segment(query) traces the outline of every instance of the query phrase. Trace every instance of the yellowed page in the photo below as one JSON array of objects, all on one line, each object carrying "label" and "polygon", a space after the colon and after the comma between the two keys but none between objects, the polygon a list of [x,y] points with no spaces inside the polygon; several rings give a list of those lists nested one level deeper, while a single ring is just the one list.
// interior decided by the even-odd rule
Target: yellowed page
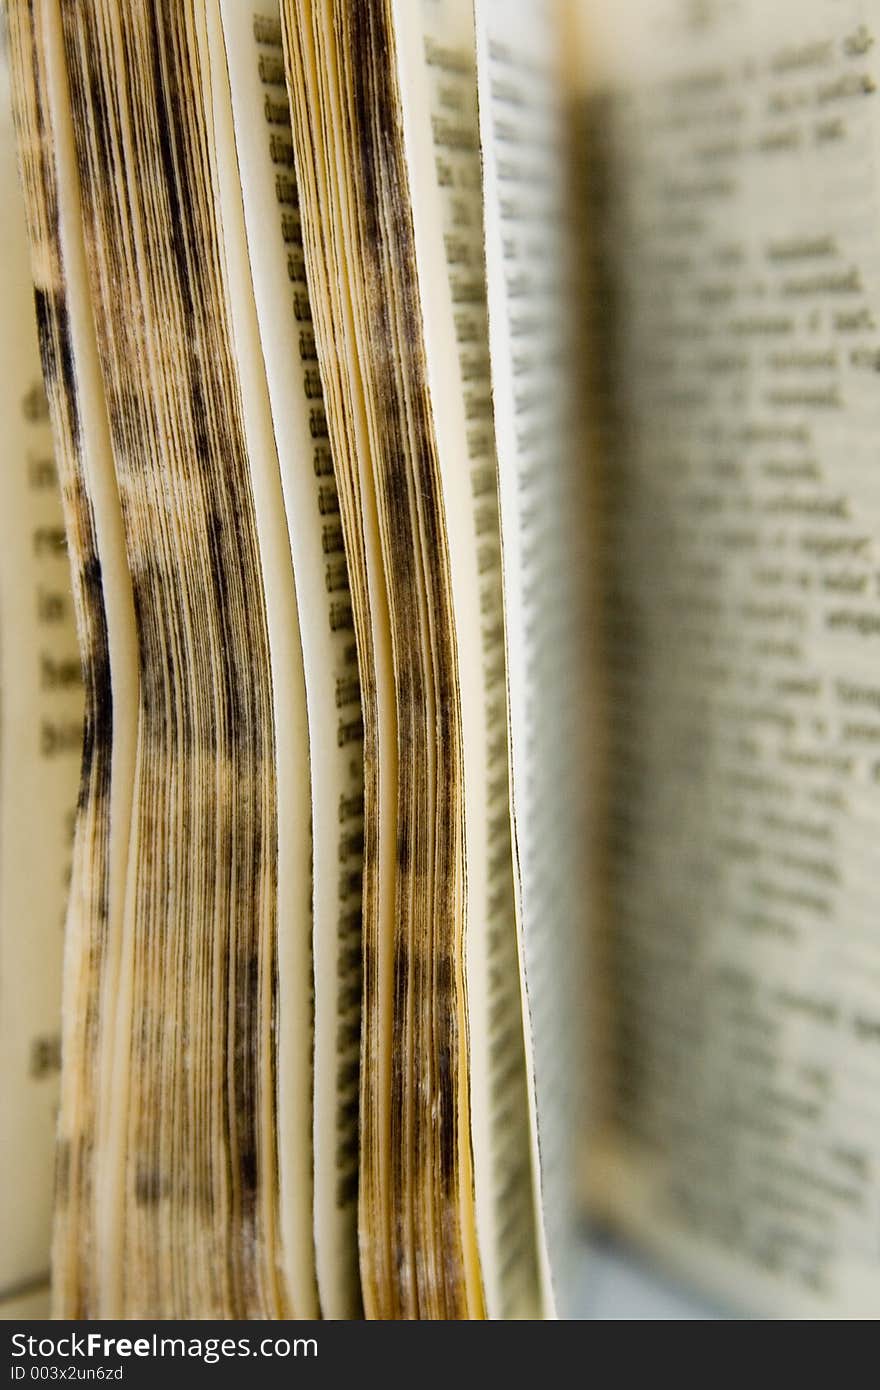
[{"label": "yellowed page", "polygon": [[63,45],[73,112],[89,286],[121,499],[126,551],[134,588],[140,670],[138,742],[117,1049],[116,1128],[105,1150],[116,1178],[109,1219],[116,1252],[116,1286],[105,1285],[99,1310],[125,1315],[281,1315],[291,1307],[281,1257],[276,1131],[278,883],[278,769],[267,588],[264,584],[254,471],[233,347],[223,248],[214,199],[210,113],[202,84],[204,11],[195,6],[107,5],[96,2],[62,9]]},{"label": "yellowed page", "polygon": [[[64,466],[68,535],[78,547],[75,575],[82,592],[81,649],[87,675],[87,718],[92,726],[79,801],[73,881],[68,913],[63,1002],[63,1047],[65,1059],[59,1129],[59,1164],[67,1164],[66,1154],[80,1153],[78,1184],[88,1205],[86,1211],[57,1194],[53,1259],[53,1307],[84,1312],[117,1286],[121,1196],[116,1149],[128,1066],[118,1033],[127,1027],[129,1000],[126,986],[124,916],[138,724],[138,652],[131,578],[125,552],[122,517],[87,276],[78,174],[57,0],[46,0],[35,11],[45,62],[43,123],[46,208],[58,210],[53,232],[61,277],[59,317],[67,324],[68,340],[59,327],[58,353],[63,357],[65,340],[73,357],[73,377],[44,365],[64,401],[56,402],[59,466]],[[100,1028],[91,1026],[93,1009],[100,1011]],[[94,1121],[94,1139],[85,1137]]]},{"label": "yellowed page", "polygon": [[356,350],[357,301],[352,262],[355,255],[353,191],[347,179],[337,69],[336,36],[328,3],[282,0],[285,63],[290,99],[303,244],[337,485],[352,597],[363,707],[364,763],[363,928],[363,1015],[360,1078],[358,1229],[360,1271],[366,1315],[378,1306],[393,1277],[388,1189],[391,1120],[390,1083],[394,1052],[393,1021],[395,907],[399,788],[398,765],[399,747],[389,600],[383,564],[384,535],[371,454],[371,438],[363,369]]},{"label": "yellowed page", "polygon": [[82,690],[68,558],[47,401],[42,382],[24,209],[18,180],[4,14],[0,37],[0,238],[0,412],[4,433],[4,461],[0,476],[0,1060],[4,1081],[4,1114],[0,1152],[0,1300],[48,1277],[60,1046],[61,979],[64,923],[71,869],[73,829],[82,751]]},{"label": "yellowed page", "polygon": [[42,1284],[34,1289],[11,1296],[0,1303],[0,1320],[48,1319],[50,1315],[50,1292],[48,1284]]},{"label": "yellowed page", "polygon": [[534,1316],[541,1304],[536,1256],[523,1020],[518,971],[508,796],[504,629],[495,446],[490,392],[473,14],[469,2],[426,0],[422,5],[394,5],[398,66],[426,362],[448,536],[462,735],[465,818],[465,970],[471,1134],[478,1251],[487,1311],[490,1317]]},{"label": "yellowed page", "polygon": [[255,350],[268,392],[300,612],[311,765],[312,887],[315,1001],[314,1066],[314,1214],[316,1267],[322,1313],[331,1317],[356,1317],[361,1307],[357,1264],[358,1090],[360,1030],[363,795],[362,722],[355,633],[337,487],[327,423],[303,253],[302,225],[295,180],[278,0],[222,0],[221,9],[248,259],[242,273],[250,276],[260,334]]},{"label": "yellowed page", "polygon": [[[292,1307],[297,1317],[313,1318],[318,1315],[313,1228],[313,1178],[312,1101],[313,1085],[312,850],[308,731],[302,644],[280,469],[252,283],[230,83],[233,55],[245,57],[240,34],[224,34],[219,3],[206,5],[205,54],[210,80],[218,216],[226,261],[229,302],[260,545],[271,666],[277,776],[277,924],[278,996],[275,1029],[277,1044],[277,1132],[266,1141],[277,1144],[284,1268]],[[259,81],[258,54],[250,51],[251,67]],[[251,16],[244,35],[254,34]],[[258,90],[253,108],[260,110]]]}]

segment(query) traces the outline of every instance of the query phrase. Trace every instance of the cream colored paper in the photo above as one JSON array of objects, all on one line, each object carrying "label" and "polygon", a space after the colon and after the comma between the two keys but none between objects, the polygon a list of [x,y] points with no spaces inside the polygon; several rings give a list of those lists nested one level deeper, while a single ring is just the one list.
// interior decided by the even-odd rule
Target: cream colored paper
[{"label": "cream colored paper", "polygon": [[539,1303],[535,1248],[522,1007],[519,990],[508,796],[505,660],[495,443],[490,393],[473,16],[469,3],[426,1],[422,4],[394,6],[399,76],[427,367],[448,534],[462,731],[465,814],[465,929],[471,1122],[478,1248],[488,1316],[533,1316]]},{"label": "cream colored paper", "polygon": [[608,695],[604,993],[612,1008],[610,1143],[594,1154],[593,1191],[600,1210],[699,1282],[766,1316],[875,1316],[880,1308],[880,1261],[877,1244],[880,1045],[878,686],[880,495],[876,480],[880,111],[876,7],[866,3],[736,3],[583,5],[585,246],[596,273],[591,315],[605,354],[593,381],[599,451],[584,462],[603,477],[599,550]]},{"label": "cream colored paper", "polygon": [[257,356],[267,383],[295,576],[302,637],[311,767],[312,879],[315,1034],[313,1056],[315,1257],[322,1312],[327,1317],[352,1317],[360,1311],[357,1247],[358,1083],[360,1031],[363,796],[362,721],[355,635],[336,484],[303,258],[302,229],[293,165],[287,93],[283,73],[280,10],[277,0],[255,6],[247,0],[224,0],[221,7],[241,201],[247,238],[247,262],[238,273],[252,279],[259,338],[241,351]]},{"label": "cream colored paper", "polygon": [[391,1221],[389,1197],[391,1106],[390,1088],[395,1046],[393,1030],[395,904],[399,789],[399,751],[389,599],[383,565],[383,526],[371,456],[370,424],[363,373],[355,345],[360,315],[352,262],[355,255],[353,189],[347,176],[336,67],[336,36],[327,4],[284,0],[282,11],[285,63],[292,118],[304,250],[318,348],[353,603],[364,721],[363,1012],[360,1078],[358,1232],[360,1270],[366,1314],[380,1305],[392,1280]]},{"label": "cream colored paper", "polygon": [[0,413],[4,437],[4,458],[0,476],[0,1066],[3,1072],[4,1112],[0,1150],[0,1299],[48,1275],[58,1092],[63,931],[71,869],[73,830],[82,748],[82,690],[65,535],[46,397],[42,382],[24,211],[17,173],[4,14],[0,38],[0,204]]},{"label": "cream colored paper", "polygon": [[578,367],[574,331],[577,320],[576,286],[572,272],[570,118],[559,7],[544,0],[476,0],[476,21],[492,387],[497,446],[510,737],[511,812],[520,957],[542,1274],[548,1307],[567,1311],[577,1214],[577,1155],[583,1129],[584,967],[590,861],[584,810],[591,795],[584,733],[590,717],[590,674],[583,632],[584,518],[580,516],[579,461],[574,435],[572,381]]},{"label": "cream colored paper", "polygon": [[[302,643],[279,462],[251,276],[251,262],[243,209],[240,157],[236,142],[231,84],[233,53],[243,58],[240,32],[232,37],[224,30],[219,3],[206,5],[205,53],[210,78],[218,219],[225,252],[230,311],[244,417],[266,602],[277,768],[277,929],[278,991],[275,1042],[277,1049],[277,1130],[266,1141],[277,1148],[284,1268],[291,1308],[297,1317],[314,1318],[318,1313],[313,1233],[313,1173],[312,1106],[313,1077],[312,856],[309,749]],[[258,54],[250,52],[251,66],[258,77]],[[273,1067],[268,1056],[262,1065]]]}]

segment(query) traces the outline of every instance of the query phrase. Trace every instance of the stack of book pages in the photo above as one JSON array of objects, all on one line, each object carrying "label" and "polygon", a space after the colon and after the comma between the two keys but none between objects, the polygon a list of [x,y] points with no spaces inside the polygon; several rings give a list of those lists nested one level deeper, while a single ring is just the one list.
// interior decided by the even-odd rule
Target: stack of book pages
[{"label": "stack of book pages", "polygon": [[7,0],[0,135],[0,392],[10,459],[0,477],[0,1062],[8,1087],[9,1138],[0,1156],[0,1305],[33,1310],[51,1264],[52,1309],[62,1318],[533,1318],[572,1315],[572,1255],[585,1208],[700,1284],[764,1314],[880,1314],[880,964],[877,899],[880,811],[880,490],[875,479],[880,315],[880,49],[872,0],[125,0]]}]

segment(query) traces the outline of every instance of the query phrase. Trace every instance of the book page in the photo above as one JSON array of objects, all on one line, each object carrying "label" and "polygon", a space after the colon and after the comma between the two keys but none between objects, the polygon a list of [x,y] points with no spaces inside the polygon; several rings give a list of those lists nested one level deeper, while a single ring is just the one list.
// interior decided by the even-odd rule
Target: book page
[{"label": "book page", "polygon": [[0,1150],[0,1226],[0,1302],[48,1280],[60,1047],[61,982],[64,922],[71,869],[73,832],[82,750],[83,697],[68,557],[47,400],[42,381],[24,209],[17,174],[5,13],[0,24],[0,299],[0,405],[4,434],[4,459],[0,477],[0,1059],[4,1089],[3,1135]]},{"label": "book page", "polygon": [[[367,1315],[396,1318],[480,1315],[483,1305],[475,1250],[463,978],[462,788],[456,675],[445,528],[419,321],[403,141],[390,6],[354,7],[340,4],[315,6],[312,35],[301,10],[292,37],[302,48],[315,41],[318,88],[336,150],[333,170],[322,173],[332,203],[323,229],[352,304],[340,345],[321,332],[321,370],[332,381],[340,348],[354,379],[362,382],[367,451],[357,460],[374,490],[386,607],[375,612],[387,621],[398,751],[388,778],[383,763],[389,750],[378,747],[381,799],[394,796],[395,847],[393,916],[370,925],[365,876],[364,917],[364,1026],[362,1058],[360,1256]],[[307,168],[312,155],[302,142],[297,165]]]},{"label": "book page", "polygon": [[585,243],[595,284],[589,325],[605,349],[590,379],[597,449],[583,464],[601,474],[599,567],[608,692],[604,985],[616,1018],[608,1046],[614,1099],[609,1145],[592,1166],[597,1206],[705,1284],[764,1314],[875,1317],[880,1306],[880,962],[877,915],[880,711],[878,670],[880,499],[876,476],[880,347],[880,115],[877,7],[854,0],[730,0],[699,4],[583,4]]},{"label": "book page", "polygon": [[473,14],[469,2],[426,0],[421,5],[394,5],[398,65],[427,368],[448,536],[462,733],[465,810],[465,929],[471,1125],[478,1243],[487,1313],[491,1317],[534,1316],[540,1302],[536,1249],[522,1007],[519,984],[510,834],[503,619],[496,463],[489,373]]},{"label": "book page", "polygon": [[365,1312],[382,1307],[396,1272],[391,1246],[391,1078],[396,1043],[393,1030],[399,791],[398,758],[399,744],[391,627],[383,548],[387,543],[379,504],[363,370],[356,347],[357,302],[354,267],[353,190],[346,165],[345,134],[340,109],[336,26],[329,1],[282,0],[282,22],[304,252],[334,466],[351,591],[363,709],[364,815],[362,918],[362,1032],[360,1076],[358,1230],[360,1270]]},{"label": "book page", "polygon": [[27,179],[36,288],[45,316],[42,352],[61,474],[87,701],[83,762],[66,933],[63,1002],[63,1066],[52,1281],[54,1308],[94,1311],[117,1280],[121,1196],[115,1150],[127,1074],[124,1048],[118,1045],[119,1031],[128,1027],[124,916],[138,724],[138,653],[133,594],[87,275],[80,192],[58,0],[42,0],[30,10],[32,51],[19,71],[39,74],[33,115],[39,139],[34,158],[34,187]]},{"label": "book page", "polygon": [[[291,1307],[283,1256],[278,1177],[276,1086],[284,1027],[278,982],[279,798],[288,795],[277,754],[269,610],[275,600],[264,580],[258,503],[260,458],[251,467],[249,435],[236,364],[211,141],[212,115],[204,89],[204,11],[192,4],[171,7],[90,3],[61,9],[93,317],[105,390],[135,604],[140,672],[137,751],[120,995],[126,1000],[115,1041],[119,1067],[112,1144],[100,1136],[115,1174],[108,1214],[116,1244],[116,1287],[106,1287],[99,1310],[121,1316],[282,1316]],[[299,1000],[308,996],[308,974],[293,984]]]},{"label": "book page", "polygon": [[36,1319],[49,1320],[51,1306],[49,1285],[43,1283],[32,1291],[19,1294],[4,1300],[0,1306],[0,1319],[12,1321]]},{"label": "book page", "polygon": [[[225,257],[228,300],[260,547],[270,656],[277,786],[277,1020],[273,1021],[277,1039],[277,1135],[270,1140],[277,1148],[284,1267],[291,1307],[299,1319],[318,1316],[313,1225],[314,1158],[312,1128],[315,981],[312,958],[312,851],[309,741],[300,625],[279,459],[251,275],[252,256],[245,223],[240,157],[243,113],[239,112],[237,141],[230,78],[239,65],[231,57],[245,58],[255,30],[251,7],[228,7],[246,17],[245,31],[225,32],[219,3],[207,4],[202,42],[207,104],[214,122],[210,140],[214,159],[217,215]],[[250,69],[258,88],[250,91],[250,114],[257,115],[265,133],[265,97],[261,102],[259,53],[250,50]],[[275,63],[281,66],[280,29],[276,16]],[[286,114],[286,91],[281,84],[281,99]],[[285,148],[290,162],[293,150],[288,138]]]},{"label": "book page", "polygon": [[593,717],[584,641],[585,541],[579,460],[575,456],[571,380],[575,359],[575,283],[571,261],[569,114],[558,6],[545,0],[476,0],[476,19],[492,386],[497,443],[510,737],[511,803],[516,894],[542,1267],[550,1304],[565,1312],[576,1218],[576,1159],[582,1124],[584,962],[589,864],[585,807],[591,794],[585,734]]},{"label": "book page", "polygon": [[223,46],[233,113],[239,184],[247,236],[247,274],[251,277],[260,333],[256,350],[267,383],[295,576],[303,648],[311,768],[313,929],[315,993],[314,1074],[314,1167],[315,1257],[323,1316],[354,1317],[361,1308],[357,1262],[358,1090],[360,1035],[362,845],[363,831],[363,729],[354,624],[337,490],[303,255],[303,238],[295,175],[278,0],[224,0],[221,5]]}]

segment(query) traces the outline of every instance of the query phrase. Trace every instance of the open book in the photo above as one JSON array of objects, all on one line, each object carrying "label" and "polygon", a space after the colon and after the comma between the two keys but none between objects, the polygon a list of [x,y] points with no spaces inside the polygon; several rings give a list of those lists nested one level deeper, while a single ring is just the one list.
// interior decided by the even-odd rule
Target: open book
[{"label": "open book", "polygon": [[[880,1311],[880,970],[877,879],[880,820],[880,492],[873,478],[880,355],[878,6],[861,0],[178,0],[8,0],[8,40],[24,212],[8,190],[10,306],[21,300],[25,216],[46,399],[33,384],[33,317],[11,309],[1,336],[18,473],[4,480],[2,806],[3,1067],[29,1131],[16,1132],[3,1198],[18,1223],[5,1251],[4,1288],[29,1287],[46,1265],[52,1101],[20,1060],[57,1057],[58,918],[67,896],[52,1253],[53,1309],[62,1317],[526,1318],[573,1315],[571,1259],[585,1210],[731,1303],[765,1316],[876,1316]],[[55,472],[45,460],[48,398],[73,595],[62,594]],[[84,688],[60,635],[75,611]]]}]

